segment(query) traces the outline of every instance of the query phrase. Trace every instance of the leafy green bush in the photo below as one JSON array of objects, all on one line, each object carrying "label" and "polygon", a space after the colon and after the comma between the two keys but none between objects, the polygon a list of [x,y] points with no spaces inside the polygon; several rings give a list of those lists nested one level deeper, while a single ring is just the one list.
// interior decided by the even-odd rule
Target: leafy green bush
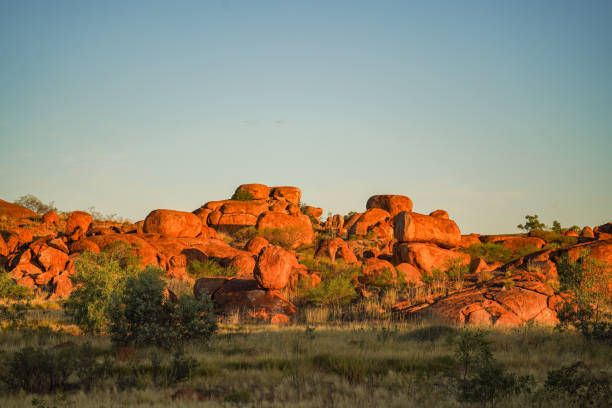
[{"label": "leafy green bush", "polygon": [[234,239],[238,240],[239,241],[248,241],[253,238],[260,235],[258,231],[255,227],[251,226],[252,227],[247,227],[240,229],[232,234]]},{"label": "leafy green bush", "polygon": [[188,268],[188,273],[192,278],[197,279],[204,277],[220,277],[218,276],[230,277],[236,275],[237,271],[235,269],[228,267],[223,267],[213,260],[200,261],[194,260],[189,263]]},{"label": "leafy green bush", "polygon": [[0,269],[0,298],[5,299],[17,300],[30,299],[34,296],[31,289],[27,287],[18,285],[13,281],[3,269]]},{"label": "leafy green bush", "polygon": [[252,194],[248,191],[244,190],[238,190],[232,195],[231,200],[244,201],[252,201],[254,198]]},{"label": "leafy green bush", "polygon": [[75,263],[75,273],[70,277],[75,287],[65,305],[65,311],[82,330],[91,333],[98,333],[104,330],[108,322],[106,314],[111,294],[122,291],[126,278],[137,274],[140,269],[140,259],[134,256],[131,248],[123,242],[117,242],[108,246],[99,254],[95,254],[87,252],[82,254]]},{"label": "leafy green bush", "polygon": [[469,254],[472,259],[479,257],[484,259],[488,263],[497,262],[508,263],[512,258],[512,250],[509,249],[500,244],[490,243],[484,243],[482,244],[474,244],[467,248],[462,249],[462,252]]},{"label": "leafy green bush", "polygon": [[164,297],[164,291],[166,284],[161,277],[162,271],[156,268],[148,267],[136,276],[127,278],[124,291],[113,294],[108,308],[109,330],[113,343],[120,345],[132,344],[136,346],[159,346],[167,349],[179,345],[186,340],[197,339],[205,342],[217,328],[217,322],[213,310],[212,300],[206,295],[199,300],[191,295],[180,296],[176,305]]},{"label": "leafy green bush", "polygon": [[578,241],[578,237],[566,236],[562,235],[561,232],[551,231],[534,230],[530,232],[530,236],[536,237],[544,240],[550,245],[554,247],[563,247],[576,244]]},{"label": "leafy green bush", "polygon": [[311,270],[316,271],[321,277],[321,282],[313,289],[306,281],[302,281],[298,289],[298,296],[304,301],[320,306],[327,305],[346,305],[352,302],[358,295],[356,291],[354,282],[361,272],[359,268],[339,262],[333,263],[322,260],[304,259],[299,261]]}]

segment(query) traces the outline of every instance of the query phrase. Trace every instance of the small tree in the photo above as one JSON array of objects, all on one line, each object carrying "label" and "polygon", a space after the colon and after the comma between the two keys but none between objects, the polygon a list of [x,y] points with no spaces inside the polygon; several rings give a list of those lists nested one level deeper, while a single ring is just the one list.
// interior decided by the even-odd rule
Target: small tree
[{"label": "small tree", "polygon": [[562,232],[562,228],[560,222],[556,220],[554,220],[553,223],[551,230],[556,233],[561,234]]},{"label": "small tree", "polygon": [[20,197],[13,203],[20,205],[29,209],[39,214],[43,214],[49,211],[57,211],[57,209],[54,205],[54,202],[52,201],[45,205],[40,199],[35,196],[31,194],[27,194]]},{"label": "small tree", "polygon": [[538,215],[526,215],[525,217],[526,221],[524,225],[522,224],[517,225],[517,228],[524,230],[528,232],[534,230],[544,230],[547,228],[545,224],[541,223],[538,218]]},{"label": "small tree", "polygon": [[124,291],[113,294],[107,314],[110,321],[109,329],[113,343],[121,345],[131,344],[137,346],[157,346],[168,349],[186,340],[196,339],[206,341],[218,327],[211,300],[207,295],[198,300],[192,295],[182,295],[175,304],[164,296],[166,285],[165,281],[161,279],[162,271],[154,267],[148,267],[136,276],[127,278]]},{"label": "small tree", "polygon": [[117,242],[108,246],[99,254],[84,252],[75,264],[76,270],[71,279],[76,288],[71,294],[65,305],[66,312],[81,329],[90,333],[98,333],[104,330],[108,322],[106,314],[111,294],[117,292],[121,292],[127,277],[136,275],[140,268],[140,260],[133,253],[132,249],[125,242]]},{"label": "small tree", "polygon": [[612,280],[612,268],[607,263],[598,261],[588,256],[588,252],[583,252],[577,260],[573,262],[566,254],[561,258],[557,265],[560,285],[560,289],[568,293],[566,300],[558,314],[560,322],[559,328],[564,329],[571,326],[577,329],[589,340],[596,339],[612,341],[612,315],[610,311],[612,304],[612,292],[609,285]]}]

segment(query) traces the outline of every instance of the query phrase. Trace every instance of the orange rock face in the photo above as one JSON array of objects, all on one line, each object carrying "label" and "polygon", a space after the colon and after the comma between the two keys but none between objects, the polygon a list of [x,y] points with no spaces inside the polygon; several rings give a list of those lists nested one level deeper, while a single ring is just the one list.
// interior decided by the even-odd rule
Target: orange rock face
[{"label": "orange rock face", "polygon": [[481,242],[478,234],[470,234],[468,235],[463,235],[461,236],[460,247],[464,248],[468,248],[472,245],[477,244],[481,244]]},{"label": "orange rock face", "polygon": [[382,284],[380,285],[395,283],[397,282],[397,274],[394,266],[388,261],[376,258],[369,258],[364,261],[362,268],[362,276],[359,277],[359,281],[363,283]]},{"label": "orange rock face", "polygon": [[321,208],[310,206],[306,206],[304,209],[304,213],[309,216],[313,218],[318,219],[323,213],[323,209]]},{"label": "orange rock face", "polygon": [[192,213],[172,210],[159,209],[151,212],[145,219],[143,229],[145,233],[155,233],[171,237],[195,237],[202,232],[202,226],[200,218]]},{"label": "orange rock face", "polygon": [[299,204],[301,197],[301,191],[299,188],[290,186],[285,186],[281,187],[274,187],[271,192],[271,197],[278,200],[284,200],[294,204]]},{"label": "orange rock face", "polygon": [[545,241],[539,238],[535,237],[507,237],[501,240],[493,240],[492,242],[496,244],[502,244],[505,248],[513,250],[517,250],[524,247],[531,246],[535,247],[539,249],[546,245]]},{"label": "orange rock face", "polygon": [[45,213],[42,218],[43,224],[48,225],[58,225],[60,220],[59,219],[59,215],[54,211],[50,211],[46,213]]},{"label": "orange rock face", "polygon": [[413,205],[412,200],[408,197],[400,195],[374,195],[367,200],[366,207],[367,209],[378,208],[386,211],[393,217],[403,211],[412,211]]},{"label": "orange rock face", "polygon": [[252,256],[245,254],[237,254],[231,261],[228,266],[237,272],[237,276],[244,277],[252,277],[256,262]]},{"label": "orange rock face", "polygon": [[0,217],[4,216],[8,218],[34,218],[38,216],[35,212],[29,209],[16,204],[11,203],[0,199]]},{"label": "orange rock face", "polygon": [[585,226],[582,230],[580,234],[580,238],[586,238],[593,239],[595,238],[593,230],[589,226]]},{"label": "orange rock face", "polygon": [[245,250],[257,256],[261,251],[264,248],[270,245],[270,244],[265,238],[261,237],[255,237],[250,240],[249,240],[245,246]]},{"label": "orange rock face", "polygon": [[461,242],[461,236],[459,228],[454,221],[438,217],[433,217],[411,212],[400,212],[394,219],[395,224],[394,229],[395,238],[400,242],[422,242],[434,244],[444,248],[450,248],[457,247]]},{"label": "orange rock face", "polygon": [[292,234],[293,240],[292,250],[303,245],[309,245],[313,243],[315,236],[310,219],[307,215],[300,214],[293,216],[288,214],[276,212],[266,212],[260,216],[255,227],[259,230],[262,231],[266,229],[286,229]]},{"label": "orange rock face", "polygon": [[72,238],[74,240],[78,239],[79,237],[84,235],[88,230],[93,220],[91,215],[85,212],[81,211],[74,211],[69,214],[67,219],[65,228],[64,233],[67,236],[72,236],[76,234],[79,235]]},{"label": "orange rock face", "polygon": [[424,284],[421,280],[421,271],[414,266],[408,263],[401,263],[396,266],[398,273],[402,274],[404,279],[406,283],[411,284],[415,286],[420,286]]},{"label": "orange rock face", "polygon": [[385,210],[378,208],[371,208],[361,215],[352,225],[348,230],[349,234],[354,234],[362,236],[367,234],[368,230],[376,225],[380,223],[385,223],[389,221],[391,217],[389,213]]},{"label": "orange rock face", "polygon": [[334,262],[337,256],[343,259],[347,263],[358,263],[357,259],[355,255],[346,242],[340,238],[334,238],[330,240],[322,240],[319,245],[315,253],[315,258],[328,257]]},{"label": "orange rock face", "polygon": [[449,219],[449,216],[447,211],[440,209],[439,209],[430,213],[429,216],[442,218],[447,219]]},{"label": "orange rock face", "polygon": [[442,271],[446,271],[453,262],[457,262],[463,265],[470,265],[470,256],[464,253],[448,250],[433,245],[422,243],[397,243],[394,247],[394,259],[396,264],[406,262],[412,264],[429,275],[435,269]]},{"label": "orange rock face", "polygon": [[246,191],[252,195],[253,199],[258,200],[263,200],[267,199],[270,194],[270,187],[262,184],[242,184],[236,190],[236,194],[240,191]]},{"label": "orange rock face", "polygon": [[272,290],[279,290],[284,288],[288,285],[293,266],[295,262],[295,258],[292,254],[280,247],[274,246],[269,246],[263,249],[257,260],[254,271],[254,275],[255,279],[261,288]]}]

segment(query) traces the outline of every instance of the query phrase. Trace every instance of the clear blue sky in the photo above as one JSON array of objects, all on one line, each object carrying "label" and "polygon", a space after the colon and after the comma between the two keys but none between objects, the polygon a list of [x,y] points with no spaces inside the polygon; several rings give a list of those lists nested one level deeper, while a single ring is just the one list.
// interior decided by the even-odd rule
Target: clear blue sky
[{"label": "clear blue sky", "polygon": [[410,195],[418,212],[446,208],[464,232],[515,232],[524,215],[536,213],[549,225],[556,218],[564,225],[597,225],[612,220],[612,5],[610,1],[261,1],[0,1],[0,198],[11,201],[29,192],[66,210],[90,207],[138,220],[157,207],[192,210],[207,201],[229,197],[237,185],[250,182],[302,187],[304,202],[335,212],[362,211],[369,196],[380,192]]}]

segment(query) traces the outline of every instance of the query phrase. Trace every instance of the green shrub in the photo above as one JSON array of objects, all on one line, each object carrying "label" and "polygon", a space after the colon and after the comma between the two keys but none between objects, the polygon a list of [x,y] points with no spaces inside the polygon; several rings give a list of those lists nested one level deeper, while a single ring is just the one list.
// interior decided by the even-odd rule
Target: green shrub
[{"label": "green shrub", "polygon": [[8,275],[3,269],[0,269],[0,298],[7,299],[16,300],[31,299],[33,296],[32,289],[24,286],[17,285]]},{"label": "green shrub", "polygon": [[108,310],[110,339],[117,345],[156,346],[168,349],[174,346],[180,346],[184,340],[198,339],[205,342],[217,328],[217,322],[213,310],[212,300],[206,295],[199,300],[191,295],[184,295],[178,298],[178,303],[175,305],[164,297],[164,291],[166,284],[161,277],[162,271],[156,268],[148,267],[137,276],[127,278],[124,291],[112,294]]},{"label": "green shrub", "polygon": [[248,191],[244,190],[238,190],[232,195],[231,200],[244,201],[252,201],[254,198],[252,194]]},{"label": "green shrub", "polygon": [[594,374],[580,362],[569,366],[564,366],[559,369],[548,371],[547,378],[544,387],[548,401],[558,399],[567,401],[573,406],[585,407],[592,406],[604,406],[612,401],[612,392],[611,383],[612,379],[609,374],[603,372],[599,374]]},{"label": "green shrub", "polygon": [[104,330],[108,322],[106,314],[111,294],[121,292],[126,278],[137,274],[140,269],[140,259],[134,256],[131,248],[123,242],[117,242],[108,246],[99,254],[95,254],[88,252],[82,254],[75,264],[75,273],[70,277],[75,287],[65,305],[65,311],[83,331],[91,333],[100,333]]},{"label": "green shrub", "polygon": [[228,267],[223,267],[213,260],[200,261],[194,260],[189,263],[188,268],[188,273],[192,278],[197,279],[204,277],[230,277],[236,275],[237,271],[235,269]]},{"label": "green shrub", "polygon": [[[97,381],[101,381],[109,375],[112,363],[108,358],[100,360],[101,352],[93,348],[88,344],[78,347],[72,347],[54,350],[27,347],[6,356],[3,361],[0,379],[10,391],[17,391],[21,390],[31,393],[49,393],[77,387],[89,390]],[[73,382],[69,382],[72,377]]]},{"label": "green shrub", "polygon": [[185,357],[182,351],[179,350],[173,354],[173,358],[168,365],[162,365],[160,354],[154,353],[151,359],[152,366],[151,375],[153,383],[159,387],[167,387],[188,379],[192,376],[193,371],[198,367],[199,363],[194,358]]},{"label": "green shrub", "polygon": [[316,271],[321,277],[321,282],[314,288],[303,280],[298,288],[298,297],[307,302],[320,306],[327,305],[346,305],[352,302],[358,295],[355,289],[354,280],[361,274],[360,268],[345,264],[340,261],[333,263],[323,260],[303,259],[299,262],[308,267],[309,270]]},{"label": "green shrub", "polygon": [[28,327],[29,323],[27,318],[27,314],[30,307],[29,301],[20,301],[7,304],[0,304],[0,329],[20,329]]},{"label": "green shrub", "polygon": [[488,263],[497,262],[508,263],[512,258],[512,250],[505,248],[502,244],[488,243],[484,243],[482,244],[474,244],[467,248],[462,249],[463,252],[469,254],[472,259],[479,257],[484,259]]},{"label": "green shrub", "polygon": [[251,402],[252,398],[252,397],[251,393],[247,390],[237,390],[232,392],[225,396],[224,400],[227,402],[234,403],[238,403],[238,404]]},{"label": "green shrub", "polygon": [[490,349],[491,342],[487,339],[482,331],[471,331],[465,330],[455,340],[455,357],[461,372],[457,380],[458,400],[462,402],[488,404],[494,405],[501,398],[514,394],[531,391],[531,387],[534,383],[534,379],[530,376],[518,376],[512,373],[507,373],[504,366],[495,360]]},{"label": "green shrub", "polygon": [[554,247],[564,247],[576,244],[578,241],[578,237],[566,236],[562,235],[561,232],[551,231],[535,230],[530,232],[530,236],[536,237],[544,240],[548,244]]},{"label": "green shrub", "polygon": [[233,238],[239,241],[248,241],[253,238],[260,235],[258,231],[255,227],[251,226],[252,227],[246,227],[239,230],[233,233]]}]

